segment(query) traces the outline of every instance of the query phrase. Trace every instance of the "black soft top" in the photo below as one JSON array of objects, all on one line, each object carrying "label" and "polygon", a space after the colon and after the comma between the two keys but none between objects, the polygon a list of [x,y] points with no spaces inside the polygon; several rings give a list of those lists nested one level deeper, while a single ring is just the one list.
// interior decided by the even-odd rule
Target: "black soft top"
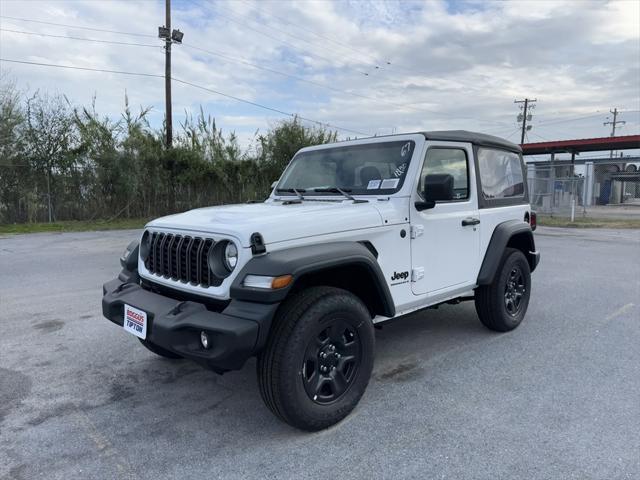
[{"label": "black soft top", "polygon": [[518,145],[498,137],[486,134],[461,130],[451,130],[447,131],[440,131],[418,132],[423,135],[428,140],[443,141],[466,142],[481,146],[500,148],[519,153],[523,153],[521,147]]}]

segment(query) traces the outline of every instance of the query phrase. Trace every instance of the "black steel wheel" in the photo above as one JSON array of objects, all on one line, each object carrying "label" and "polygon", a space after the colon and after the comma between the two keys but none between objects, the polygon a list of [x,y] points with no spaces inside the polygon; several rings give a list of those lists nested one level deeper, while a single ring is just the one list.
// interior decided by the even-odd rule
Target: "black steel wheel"
[{"label": "black steel wheel", "polygon": [[328,404],[340,399],[350,387],[357,375],[361,360],[361,348],[359,335],[357,329],[348,322],[340,318],[335,318],[329,326],[325,324],[320,327],[317,335],[311,339],[306,350],[301,371],[302,379],[306,393],[313,401],[319,404]]},{"label": "black steel wheel", "polygon": [[510,316],[517,316],[523,304],[523,300],[526,294],[526,286],[523,273],[519,265],[514,265],[507,277],[504,296],[505,307]]},{"label": "black steel wheel", "polygon": [[530,266],[524,254],[519,250],[511,248],[506,248],[501,263],[491,284],[478,287],[475,292],[475,304],[478,315],[482,323],[489,329],[502,332],[513,330],[522,322],[527,310],[531,292]]},{"label": "black steel wheel", "polygon": [[296,428],[313,431],[329,427],[346,417],[358,403],[366,388],[373,368],[374,348],[374,331],[370,313],[359,298],[347,291],[332,287],[312,287],[298,293],[285,301],[276,314],[265,348],[258,357],[257,370],[260,393],[267,407],[278,417]]}]

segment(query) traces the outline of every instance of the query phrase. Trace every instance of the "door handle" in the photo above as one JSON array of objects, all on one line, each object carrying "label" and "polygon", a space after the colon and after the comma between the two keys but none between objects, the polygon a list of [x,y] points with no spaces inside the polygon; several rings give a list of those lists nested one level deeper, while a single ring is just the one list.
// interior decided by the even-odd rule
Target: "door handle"
[{"label": "door handle", "polygon": [[478,218],[468,217],[462,220],[462,226],[471,226],[480,224],[480,220]]}]

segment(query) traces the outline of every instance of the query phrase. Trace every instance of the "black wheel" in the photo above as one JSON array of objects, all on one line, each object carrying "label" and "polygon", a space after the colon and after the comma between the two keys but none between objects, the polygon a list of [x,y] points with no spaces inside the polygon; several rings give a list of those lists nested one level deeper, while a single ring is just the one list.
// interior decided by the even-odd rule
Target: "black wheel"
[{"label": "black wheel", "polygon": [[528,306],[531,290],[530,268],[527,260],[520,250],[508,248],[504,254],[499,268],[492,284],[485,286],[478,287],[475,292],[475,304],[477,313],[482,323],[489,329],[502,332],[513,330],[522,322]]},{"label": "black wheel", "polygon": [[183,357],[163,348],[156,345],[148,341],[139,338],[138,340],[150,351],[156,354],[165,358],[174,359],[179,359],[183,358]]},{"label": "black wheel", "polygon": [[329,427],[346,417],[358,403],[368,384],[373,366],[374,352],[374,331],[369,312],[362,302],[350,292],[331,287],[312,287],[297,294],[282,305],[277,314],[265,348],[258,357],[257,370],[259,388],[264,402],[274,414],[292,426],[305,430],[314,431]]}]

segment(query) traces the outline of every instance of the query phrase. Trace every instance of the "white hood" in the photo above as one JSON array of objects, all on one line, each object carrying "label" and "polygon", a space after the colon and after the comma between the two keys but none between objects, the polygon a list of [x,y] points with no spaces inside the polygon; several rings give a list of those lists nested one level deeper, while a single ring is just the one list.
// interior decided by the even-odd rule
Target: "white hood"
[{"label": "white hood", "polygon": [[250,246],[250,237],[255,232],[260,232],[266,245],[282,241],[379,226],[383,224],[382,216],[373,202],[355,204],[351,201],[335,202],[306,200],[300,203],[286,204],[282,202],[268,202],[256,204],[242,204],[202,208],[160,218],[151,222],[146,226],[161,229],[185,230],[236,237],[244,247]]}]

